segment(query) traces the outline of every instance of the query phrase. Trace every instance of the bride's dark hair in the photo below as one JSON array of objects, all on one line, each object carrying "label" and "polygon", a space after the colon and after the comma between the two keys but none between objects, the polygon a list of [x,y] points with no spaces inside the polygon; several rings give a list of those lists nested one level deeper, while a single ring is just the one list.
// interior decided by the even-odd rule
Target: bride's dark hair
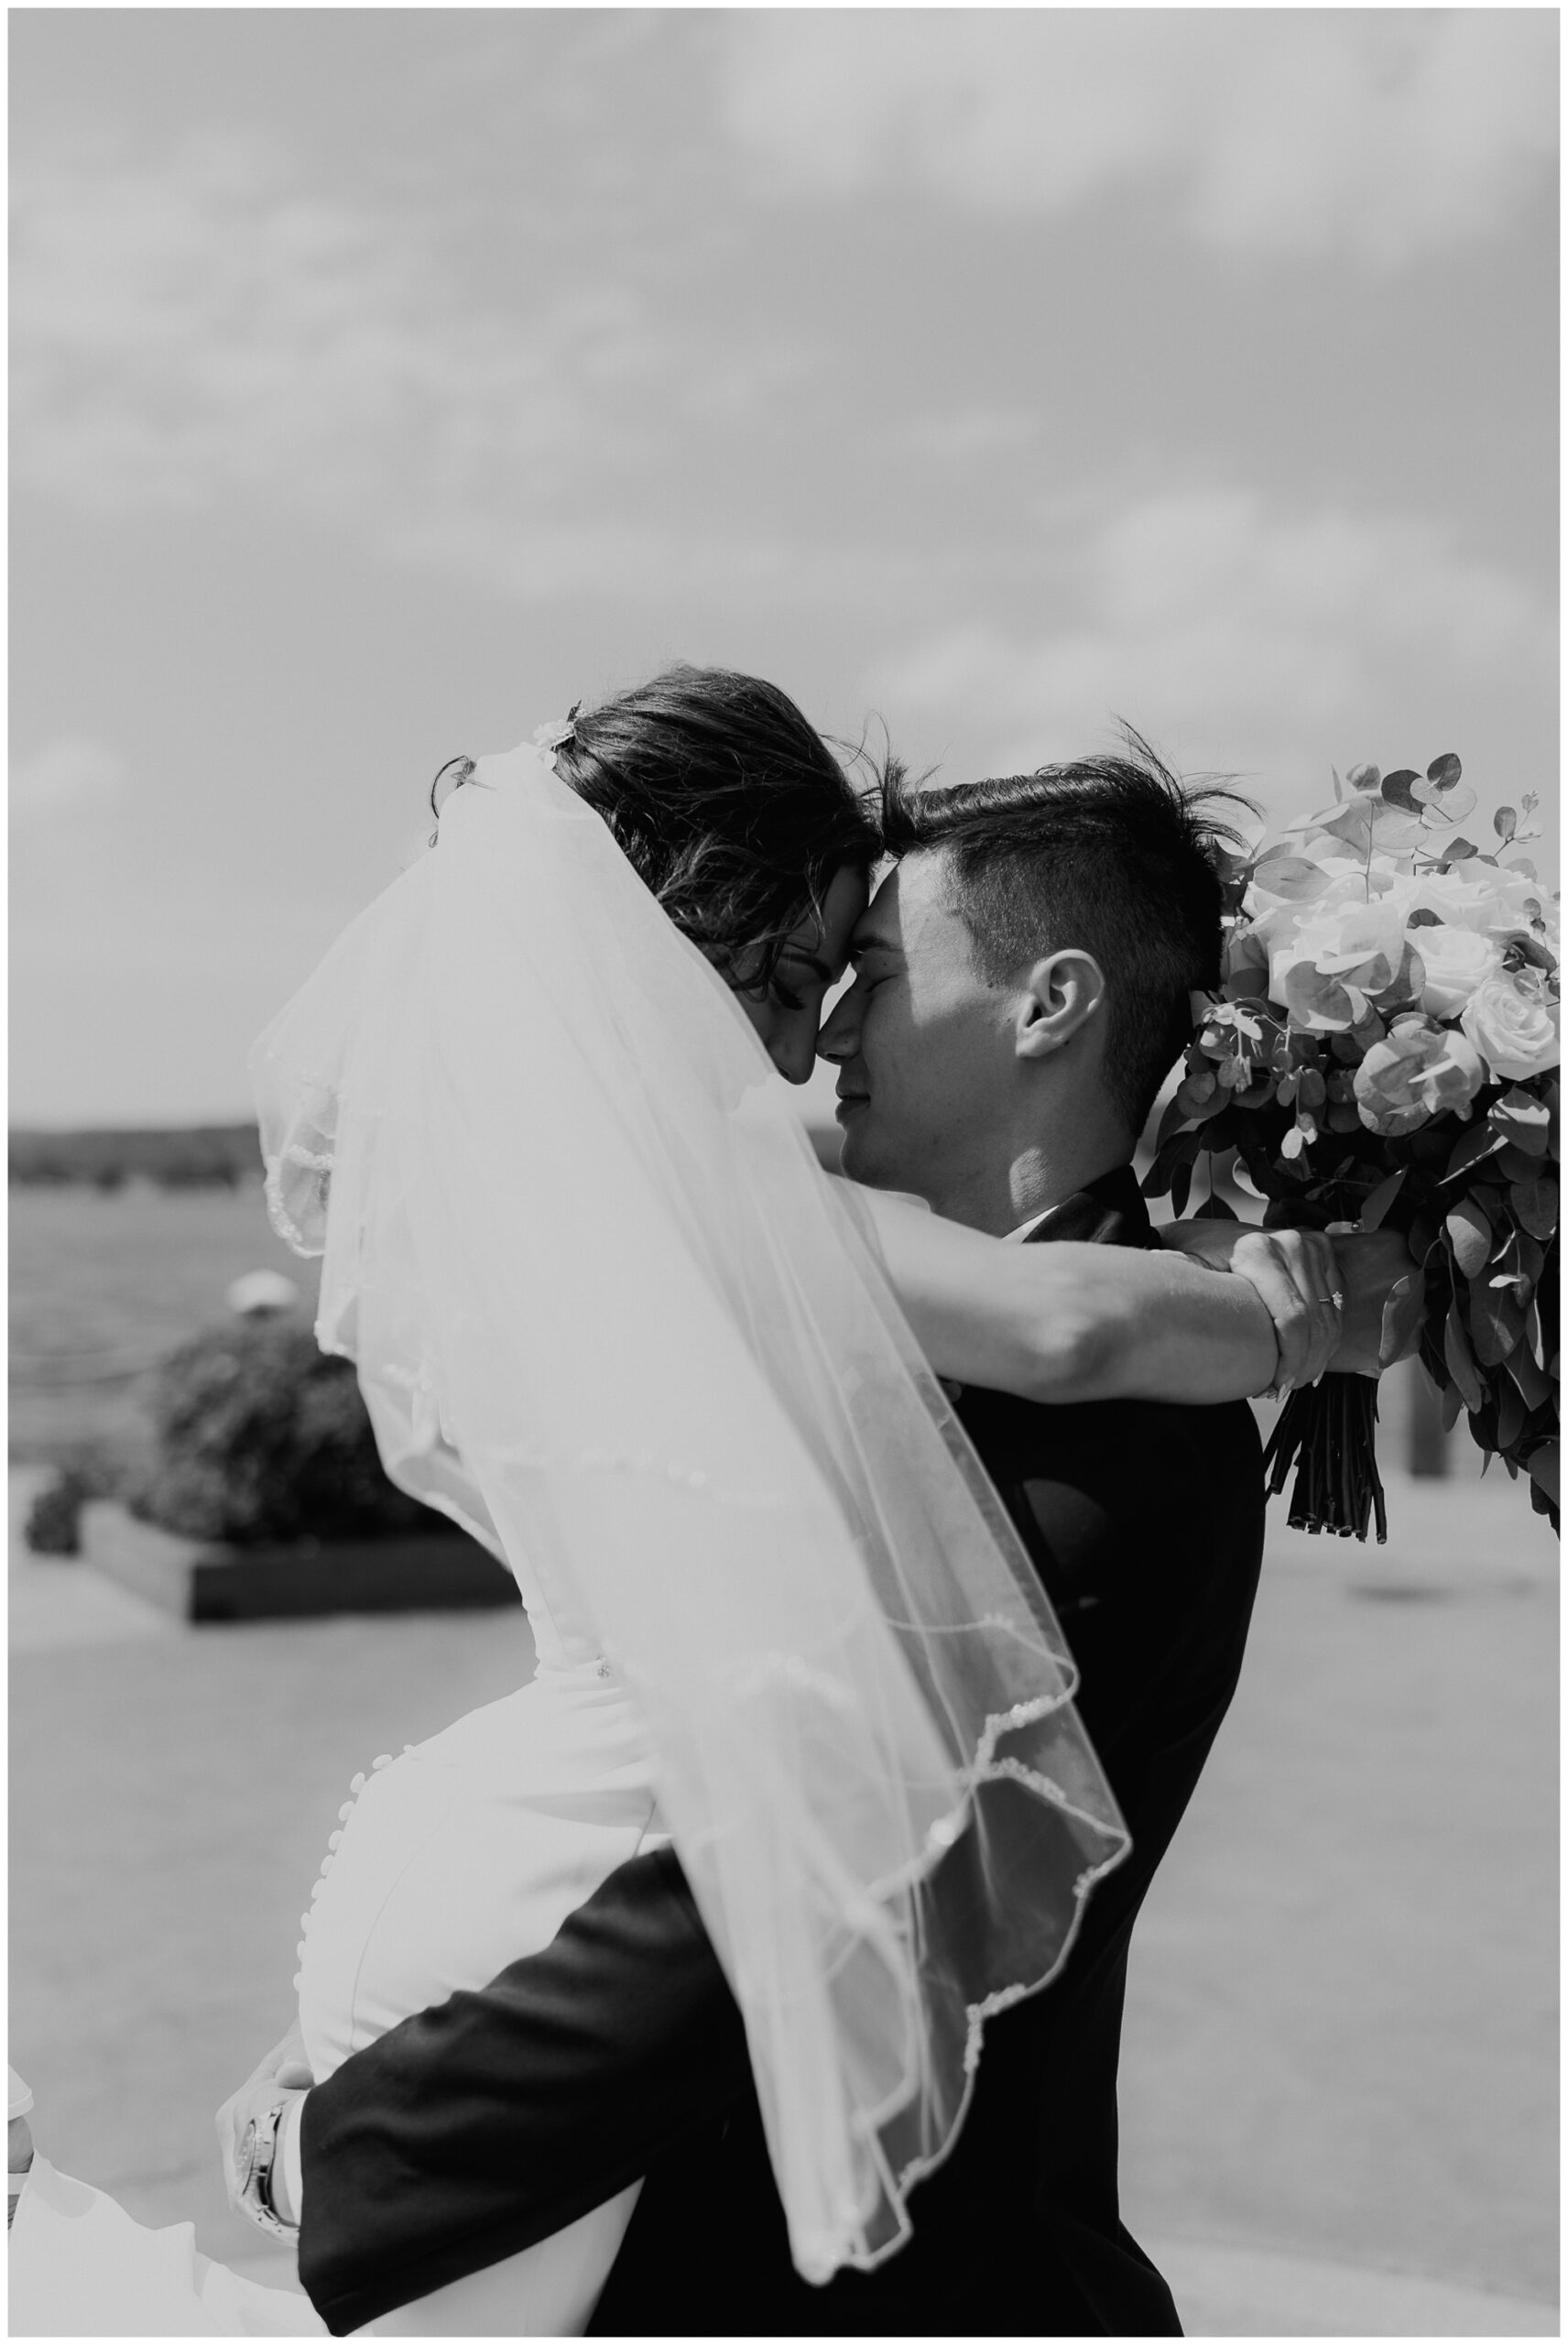
[{"label": "bride's dark hair", "polygon": [[[556,749],[556,772],[603,820],[675,926],[713,958],[733,985],[757,994],[775,986],[778,956],[789,933],[821,908],[833,874],[844,864],[870,865],[881,853],[876,794],[858,791],[837,758],[786,694],[763,680],[726,670],[681,664],[576,716],[572,733]],[[473,769],[465,758],[443,768],[430,796],[449,776],[460,784]]]}]

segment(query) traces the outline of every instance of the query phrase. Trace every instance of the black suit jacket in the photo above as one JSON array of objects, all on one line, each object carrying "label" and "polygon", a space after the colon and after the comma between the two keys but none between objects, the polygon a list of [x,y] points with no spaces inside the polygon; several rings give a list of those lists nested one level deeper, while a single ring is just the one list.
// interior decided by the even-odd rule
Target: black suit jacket
[{"label": "black suit jacket", "polygon": [[[456,1995],[358,2053],[305,2101],[302,2280],[336,2334],[538,2241],[644,2174],[647,2185],[592,2328],[603,2334],[1180,2334],[1170,2290],[1119,2220],[1116,2075],[1130,1931],[1236,1688],[1262,1552],[1263,1492],[1258,1437],[1246,1404],[1197,1408],[1129,1402],[1047,1408],[971,1389],[959,1411],[1040,1573],[1083,1673],[1078,1706],[1133,1836],[1132,1853],[1093,1892],[1070,1959],[1051,1987],[991,2021],[970,2115],[952,2155],[911,2197],[914,2238],[875,2274],[843,2273],[821,2290],[801,2283],[790,2263],[737,2013],[672,1850],[623,1865],[542,1952],[514,1964],[481,1993]],[[1121,1168],[1055,1210],[1032,1237],[1140,1245],[1156,1243],[1130,1168]]]}]

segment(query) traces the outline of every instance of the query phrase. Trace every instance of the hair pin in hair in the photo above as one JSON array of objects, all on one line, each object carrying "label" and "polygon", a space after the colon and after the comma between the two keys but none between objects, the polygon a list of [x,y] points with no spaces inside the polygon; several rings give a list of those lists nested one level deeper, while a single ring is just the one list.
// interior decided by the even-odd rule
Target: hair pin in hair
[{"label": "hair pin in hair", "polygon": [[553,772],[556,766],[556,751],[566,742],[575,737],[576,719],[583,704],[580,700],[572,705],[565,718],[554,720],[535,729],[531,738],[540,752],[544,761]]}]

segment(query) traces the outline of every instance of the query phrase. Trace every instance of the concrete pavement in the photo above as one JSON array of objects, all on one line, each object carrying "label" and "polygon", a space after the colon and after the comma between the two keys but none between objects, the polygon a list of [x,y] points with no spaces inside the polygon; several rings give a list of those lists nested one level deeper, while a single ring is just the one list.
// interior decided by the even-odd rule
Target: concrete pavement
[{"label": "concrete pavement", "polygon": [[[1519,1489],[1491,1481],[1391,1487],[1394,1541],[1382,1552],[1275,1531],[1242,1690],[1135,1939],[1122,2096],[1126,2214],[1170,2275],[1191,2334],[1530,2335],[1556,2332],[1556,1547]],[[284,2273],[223,2202],[211,2113],[287,2023],[298,1915],[351,1774],[528,1674],[527,1628],[514,1616],[429,1616],[187,1630],[67,1562],[13,1565],[12,2057],[38,2089],[39,2143],[57,2164],[110,2189],[143,2221],[196,2218],[199,2246],[262,2277]]]}]

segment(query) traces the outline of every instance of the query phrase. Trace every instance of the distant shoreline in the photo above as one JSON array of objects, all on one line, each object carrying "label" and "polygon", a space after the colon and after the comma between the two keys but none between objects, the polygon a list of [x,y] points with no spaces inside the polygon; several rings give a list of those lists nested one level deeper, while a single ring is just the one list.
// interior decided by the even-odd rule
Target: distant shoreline
[{"label": "distant shoreline", "polygon": [[[136,1180],[168,1188],[220,1187],[233,1189],[261,1177],[263,1170],[257,1127],[254,1123],[125,1129],[99,1128],[63,1131],[13,1128],[8,1134],[8,1180],[14,1187],[89,1187],[111,1193]],[[833,1124],[808,1124],[808,1135],[824,1168],[836,1171],[843,1138]]]},{"label": "distant shoreline", "polygon": [[97,1128],[61,1131],[13,1128],[8,1134],[8,1180],[13,1186],[89,1186],[110,1191],[137,1178],[168,1187],[217,1186],[233,1188],[262,1175],[257,1127],[254,1122],[176,1127]]}]

